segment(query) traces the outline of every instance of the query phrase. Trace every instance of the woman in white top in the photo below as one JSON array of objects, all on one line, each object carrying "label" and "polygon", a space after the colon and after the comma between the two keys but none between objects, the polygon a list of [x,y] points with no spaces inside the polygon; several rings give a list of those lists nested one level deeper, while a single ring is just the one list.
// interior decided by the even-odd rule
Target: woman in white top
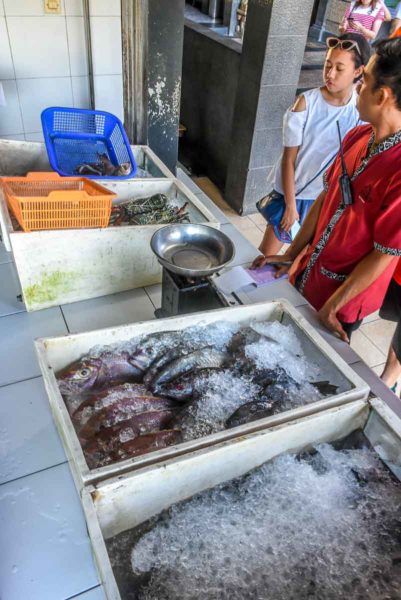
[{"label": "woman in white top", "polygon": [[337,154],[339,147],[337,124],[339,122],[342,138],[351,129],[359,124],[359,115],[356,106],[356,97],[355,84],[359,81],[370,56],[370,45],[360,34],[344,34],[338,38],[334,37],[326,39],[328,48],[323,73],[325,86],[310,90],[299,96],[292,108],[288,109],[284,116],[283,125],[283,152],[275,167],[274,188],[270,194],[257,203],[257,207],[268,223],[263,240],[259,248],[263,256],[259,256],[253,263],[254,268],[264,265],[264,256],[278,254],[284,243],[291,243],[295,229],[294,224],[303,222],[313,202],[323,189],[322,175]]}]

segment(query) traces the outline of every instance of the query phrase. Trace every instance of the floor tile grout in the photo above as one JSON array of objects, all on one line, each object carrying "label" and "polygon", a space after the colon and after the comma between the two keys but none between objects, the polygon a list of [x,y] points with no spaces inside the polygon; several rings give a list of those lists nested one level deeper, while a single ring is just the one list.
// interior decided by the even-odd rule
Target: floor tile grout
[{"label": "floor tile grout", "polygon": [[0,487],[7,484],[18,481],[25,478],[48,470],[66,464],[68,464],[68,459],[66,459],[66,460],[59,463],[57,463],[48,467],[22,475],[16,478],[5,481],[0,483]]},{"label": "floor tile grout", "polygon": [[63,310],[62,305],[59,305],[60,310],[68,333],[71,333],[66,317]]},{"label": "floor tile grout", "polygon": [[25,379],[9,382],[4,384],[0,384],[0,390],[2,390],[4,388],[24,382],[37,379],[42,378],[42,374],[31,377],[29,377]]},{"label": "floor tile grout", "polygon": [[[386,356],[382,350],[382,349],[378,347],[374,340],[369,337],[365,332],[360,330],[360,333],[373,344],[376,349],[386,358]],[[391,339],[390,341],[389,339],[389,345],[390,343]]]},{"label": "floor tile grout", "polygon": [[101,587],[102,585],[100,582],[99,584],[86,589],[79,593],[72,596],[70,596],[64,600],[74,600],[75,598],[79,599],[79,597],[88,592],[96,589]]}]

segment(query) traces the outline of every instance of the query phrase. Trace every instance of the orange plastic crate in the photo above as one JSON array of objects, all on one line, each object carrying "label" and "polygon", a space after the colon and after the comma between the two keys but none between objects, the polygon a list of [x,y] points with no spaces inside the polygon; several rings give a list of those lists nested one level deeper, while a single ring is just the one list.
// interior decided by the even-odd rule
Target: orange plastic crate
[{"label": "orange plastic crate", "polygon": [[82,177],[62,177],[56,173],[38,172],[36,173],[28,173],[26,177],[2,177],[1,181],[7,202],[21,227],[26,232],[38,230],[107,227],[110,218],[112,202],[116,195],[93,181]]}]

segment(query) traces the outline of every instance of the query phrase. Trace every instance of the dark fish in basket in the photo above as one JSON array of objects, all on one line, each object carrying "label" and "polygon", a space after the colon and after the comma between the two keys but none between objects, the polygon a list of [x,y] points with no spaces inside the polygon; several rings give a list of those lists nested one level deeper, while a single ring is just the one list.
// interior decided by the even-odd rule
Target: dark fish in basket
[{"label": "dark fish in basket", "polygon": [[89,392],[92,388],[101,388],[107,385],[112,385],[116,383],[127,381],[138,381],[143,377],[143,372],[135,363],[131,362],[131,358],[129,353],[125,351],[120,352],[110,351],[106,351],[95,357],[85,356],[67,367],[58,372],[56,376],[61,393],[66,396],[73,395],[77,395]]},{"label": "dark fish in basket", "polygon": [[98,161],[95,163],[83,163],[79,165],[74,169],[74,173],[78,175],[107,176],[124,176],[129,174],[132,167],[130,162],[125,163],[116,166],[111,162],[106,153],[97,153]]}]

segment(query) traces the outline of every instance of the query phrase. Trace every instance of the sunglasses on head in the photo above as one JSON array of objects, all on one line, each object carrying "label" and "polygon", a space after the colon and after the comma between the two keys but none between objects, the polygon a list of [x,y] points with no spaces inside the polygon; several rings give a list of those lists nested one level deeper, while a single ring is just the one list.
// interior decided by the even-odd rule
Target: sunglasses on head
[{"label": "sunglasses on head", "polygon": [[335,49],[339,47],[343,50],[349,51],[355,48],[361,56],[361,52],[359,46],[357,42],[353,40],[341,40],[336,37],[328,37],[326,40],[326,44],[327,48],[331,49]]}]

